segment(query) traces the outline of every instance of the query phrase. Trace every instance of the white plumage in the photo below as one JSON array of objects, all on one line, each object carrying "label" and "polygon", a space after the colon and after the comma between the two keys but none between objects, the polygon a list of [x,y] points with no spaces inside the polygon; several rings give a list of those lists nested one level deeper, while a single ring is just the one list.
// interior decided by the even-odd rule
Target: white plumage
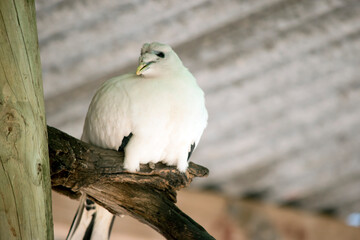
[{"label": "white plumage", "polygon": [[82,139],[97,146],[117,150],[122,143],[123,138],[132,133],[132,137],[125,148],[125,168],[131,171],[139,171],[139,163],[156,163],[161,161],[169,165],[176,165],[180,171],[184,172],[188,166],[187,162],[192,143],[197,146],[207,122],[207,112],[205,107],[203,91],[198,86],[195,79],[170,47],[159,43],[144,44],[140,58],[138,74],[126,74],[106,81],[96,93],[90,105],[84,127]]},{"label": "white plumage", "polygon": [[[140,164],[163,162],[168,165],[176,165],[179,171],[185,172],[188,166],[188,160],[194,147],[196,147],[207,124],[207,111],[205,107],[204,94],[197,84],[195,78],[183,65],[176,53],[167,45],[154,42],[150,44],[143,44],[136,74],[128,74],[113,78],[105,82],[96,93],[92,100],[87,114],[81,140],[103,148],[125,151],[124,167],[131,172],[138,171]],[[85,232],[89,232],[89,229],[75,227],[89,225],[94,219],[101,208],[101,219],[94,221],[92,225],[96,227],[100,221],[109,223],[101,229],[94,228],[88,239],[103,239],[107,240],[111,223],[111,214],[93,202],[90,209],[91,201],[87,201],[87,207],[84,199],[79,208],[78,213],[82,213],[77,215],[68,236],[69,239],[83,238]],[[92,216],[92,221],[88,220],[90,214],[83,214],[85,207],[96,212]]]}]

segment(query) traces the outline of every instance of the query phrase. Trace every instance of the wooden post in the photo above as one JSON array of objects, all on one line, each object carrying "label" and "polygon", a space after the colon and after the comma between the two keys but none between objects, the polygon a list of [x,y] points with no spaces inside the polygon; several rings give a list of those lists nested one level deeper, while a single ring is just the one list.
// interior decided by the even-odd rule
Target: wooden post
[{"label": "wooden post", "polygon": [[51,187],[49,169],[47,137],[44,106],[40,59],[39,54],[34,0],[0,0],[0,7],[0,239],[53,239],[53,228],[51,208]]}]

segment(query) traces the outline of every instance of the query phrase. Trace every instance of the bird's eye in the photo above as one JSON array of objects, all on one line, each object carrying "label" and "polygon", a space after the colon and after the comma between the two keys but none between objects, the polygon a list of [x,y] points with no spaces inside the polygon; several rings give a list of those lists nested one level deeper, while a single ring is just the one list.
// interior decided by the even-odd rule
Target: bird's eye
[{"label": "bird's eye", "polygon": [[163,52],[159,51],[154,51],[155,55],[161,58],[164,58],[165,56],[165,54]]}]

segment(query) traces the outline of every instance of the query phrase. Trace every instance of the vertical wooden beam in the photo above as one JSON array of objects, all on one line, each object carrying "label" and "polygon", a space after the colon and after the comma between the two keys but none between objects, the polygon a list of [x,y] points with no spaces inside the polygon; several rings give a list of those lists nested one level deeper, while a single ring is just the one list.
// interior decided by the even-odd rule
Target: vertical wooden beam
[{"label": "vertical wooden beam", "polygon": [[34,0],[0,0],[0,7],[0,239],[53,239],[53,228],[51,208],[51,186],[49,172],[48,150],[41,71],[36,24],[36,14]]}]

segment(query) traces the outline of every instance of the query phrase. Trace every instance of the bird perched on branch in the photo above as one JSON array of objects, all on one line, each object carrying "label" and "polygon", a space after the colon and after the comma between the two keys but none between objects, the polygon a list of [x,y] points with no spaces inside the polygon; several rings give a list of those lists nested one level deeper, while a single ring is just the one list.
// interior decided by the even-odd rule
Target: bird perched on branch
[{"label": "bird perched on branch", "polygon": [[[156,42],[143,44],[136,73],[125,74],[106,81],[95,94],[89,107],[83,131],[82,140],[100,147],[117,150],[125,152],[124,168],[132,172],[137,172],[142,164],[162,162],[168,165],[175,165],[180,172],[185,172],[188,166],[188,161],[193,151],[196,147],[207,124],[208,115],[205,105],[204,94],[197,84],[195,79],[170,46]],[[112,214],[89,199],[83,196],[78,210],[69,233],[67,239],[108,239],[110,234],[112,224],[114,219]]]}]

